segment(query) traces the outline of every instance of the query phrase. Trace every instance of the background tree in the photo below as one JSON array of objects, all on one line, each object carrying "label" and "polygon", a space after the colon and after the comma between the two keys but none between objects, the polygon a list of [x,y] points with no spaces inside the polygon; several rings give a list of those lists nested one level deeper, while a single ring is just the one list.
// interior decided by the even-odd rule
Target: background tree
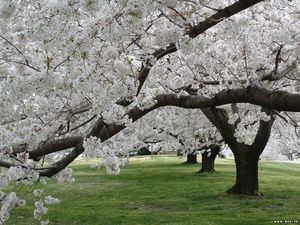
[{"label": "background tree", "polygon": [[201,173],[199,174],[206,173],[214,173],[215,171],[215,162],[216,156],[220,153],[221,149],[219,143],[217,144],[212,144],[208,146],[203,150],[206,150],[201,152],[202,160],[201,167],[199,171],[196,173]]}]

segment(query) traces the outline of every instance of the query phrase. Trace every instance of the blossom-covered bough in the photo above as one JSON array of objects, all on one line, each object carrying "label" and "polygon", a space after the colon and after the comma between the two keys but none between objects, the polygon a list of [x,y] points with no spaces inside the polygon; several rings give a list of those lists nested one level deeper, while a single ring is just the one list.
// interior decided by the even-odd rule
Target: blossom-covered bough
[{"label": "blossom-covered bough", "polygon": [[[299,21],[300,1],[276,0],[266,1],[252,0],[174,1],[170,0],[152,1],[122,0],[118,1],[68,0],[34,1],[2,0],[0,6],[1,21],[0,26],[0,164],[2,168],[0,176],[0,198],[2,203],[0,224],[7,220],[11,209],[25,203],[13,192],[5,194],[4,189],[10,182],[35,183],[43,177],[57,176],[59,181],[73,181],[68,165],[81,155],[100,158],[110,172],[117,173],[119,169],[118,155],[126,156],[134,144],[126,142],[120,149],[120,136],[133,135],[127,130],[137,130],[135,121],[141,118],[154,121],[160,119],[152,111],[166,110],[170,106],[192,109],[201,109],[210,121],[214,124],[234,153],[237,167],[237,180],[230,193],[258,194],[257,168],[258,158],[268,140],[275,115],[284,118],[280,111],[300,112],[299,75],[299,56],[300,50]],[[36,205],[35,217],[40,220],[47,211],[44,205],[50,202],[35,189]],[[170,118],[170,123],[179,118]],[[249,103],[256,106],[245,105],[240,103]]]}]

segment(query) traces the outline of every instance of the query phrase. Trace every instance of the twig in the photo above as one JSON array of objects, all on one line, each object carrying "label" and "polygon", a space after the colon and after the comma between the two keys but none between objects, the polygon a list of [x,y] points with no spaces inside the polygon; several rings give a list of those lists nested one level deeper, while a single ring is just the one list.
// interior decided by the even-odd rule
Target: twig
[{"label": "twig", "polygon": [[40,72],[42,71],[32,66],[26,62],[27,63],[22,62],[9,59],[1,58],[0,59],[7,62],[14,63],[26,66],[38,72]]},{"label": "twig", "polygon": [[28,59],[24,56],[23,52],[20,51],[19,48],[6,38],[0,34],[0,37],[4,40],[15,49],[16,49],[17,52],[24,58],[25,62],[26,63],[22,62],[19,62],[11,60],[6,60],[7,62],[11,62],[20,64],[25,65],[32,69],[37,70],[35,71],[41,72],[41,71],[37,69],[30,65]]}]

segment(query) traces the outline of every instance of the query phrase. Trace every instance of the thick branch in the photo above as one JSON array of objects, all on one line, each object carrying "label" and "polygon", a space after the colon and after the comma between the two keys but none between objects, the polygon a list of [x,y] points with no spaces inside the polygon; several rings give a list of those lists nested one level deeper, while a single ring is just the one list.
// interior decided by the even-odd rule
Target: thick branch
[{"label": "thick branch", "polygon": [[35,159],[44,155],[67,149],[77,146],[83,139],[83,137],[79,136],[72,136],[68,137],[51,141],[44,144],[39,145],[37,149],[34,150],[29,152],[29,154],[30,158]]},{"label": "thick branch", "polygon": [[2,160],[1,160],[0,161],[0,167],[9,168],[16,165],[13,164]]},{"label": "thick branch", "polygon": [[[300,112],[300,94],[292,94],[282,91],[272,91],[262,88],[253,86],[249,86],[248,88],[235,89],[222,91],[216,94],[211,98],[199,96],[179,96],[175,94],[165,94],[159,95],[155,98],[156,104],[149,108],[144,110],[136,107],[128,111],[127,115],[133,122],[155,109],[160,107],[169,106],[175,106],[185,108],[207,108],[233,103],[249,103],[262,106],[271,109],[282,111],[289,111]],[[118,125],[114,123],[110,124],[105,124],[102,119],[99,119],[94,127],[87,137],[95,136],[104,141],[115,135],[126,127],[125,124]],[[42,171],[40,174],[44,176],[52,176],[64,168],[80,155],[84,151],[82,142],[74,148],[68,155],[53,165],[57,169],[50,169]]]},{"label": "thick branch", "polygon": [[[83,140],[85,139],[81,139],[80,143],[68,154],[65,157],[53,164],[53,168],[49,168],[41,171],[39,172],[40,176],[52,176],[62,170],[72,162],[81,154],[84,152],[83,144]],[[99,133],[105,125],[103,118],[99,118],[92,129],[86,137],[87,138],[94,136],[98,137],[99,135]]]},{"label": "thick branch", "polygon": [[233,4],[218,11],[218,12],[207,19],[205,21],[201,22],[195,26],[191,27],[187,33],[190,37],[194,38],[205,31],[219,23],[225,19],[230,17],[258,3],[262,2],[262,0],[239,0]]},{"label": "thick branch", "polygon": [[[262,1],[263,0],[241,0],[233,4],[220,10],[216,13],[210,17],[196,25],[189,28],[186,34],[192,38],[194,38],[203,33],[207,30],[219,23],[225,18],[228,18]],[[151,66],[147,61],[143,66],[140,71],[137,79],[139,83],[138,90],[136,96],[140,93],[142,87],[149,74]],[[175,43],[171,43],[167,48],[157,50],[153,55],[157,60],[169,54],[177,51]],[[131,102],[124,99],[120,100],[121,105],[127,105]]]},{"label": "thick branch", "polygon": [[261,113],[262,112],[264,112],[271,117],[269,121],[266,121],[260,120],[259,125],[258,131],[254,140],[251,146],[252,146],[252,149],[259,155],[262,153],[265,147],[266,146],[270,136],[271,130],[274,120],[275,120],[273,111],[269,109],[262,107]]},{"label": "thick branch", "polygon": [[216,128],[218,129],[225,141],[225,142],[229,144],[230,146],[235,144],[236,142],[236,138],[234,137],[235,129],[234,125],[229,124],[228,121],[228,115],[225,109],[217,109],[213,107],[211,108],[203,108],[201,109],[205,116],[209,119],[211,123],[213,123]]},{"label": "thick branch", "polygon": [[[56,152],[74,147],[78,145],[83,139],[83,137],[79,136],[70,136],[72,137],[67,137],[59,139],[52,140],[48,142],[39,144],[39,146],[35,149],[31,151],[28,151],[29,157],[31,159],[37,160],[42,156]],[[24,152],[26,151],[26,147],[17,147],[19,148],[14,148],[13,153],[13,155]]]},{"label": "thick branch", "polygon": [[264,88],[259,87],[255,86],[248,86],[247,88],[231,89],[221,91],[211,97],[195,96],[179,96],[179,97],[175,94],[163,94],[156,97],[155,99],[157,102],[156,106],[176,106],[186,108],[205,108],[218,106],[227,104],[236,103],[250,103],[256,105],[262,106],[267,108],[281,111],[285,111],[300,112],[300,94],[292,94],[288,92],[284,91],[271,91]]}]

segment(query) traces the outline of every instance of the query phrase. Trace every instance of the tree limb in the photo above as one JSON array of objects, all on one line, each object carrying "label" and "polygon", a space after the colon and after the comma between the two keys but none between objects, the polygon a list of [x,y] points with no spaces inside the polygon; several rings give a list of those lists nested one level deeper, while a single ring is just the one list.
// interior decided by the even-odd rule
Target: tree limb
[{"label": "tree limb", "polygon": [[[270,91],[260,87],[250,86],[245,89],[244,88],[221,91],[212,97],[194,96],[179,96],[175,94],[166,94],[158,95],[154,100],[157,102],[152,107],[143,110],[136,106],[127,112],[127,116],[134,122],[148,113],[160,107],[169,106],[175,106],[185,108],[205,108],[214,107],[226,104],[235,103],[249,103],[262,106],[271,109],[282,111],[289,111],[300,112],[300,94],[293,94],[283,91]],[[126,127],[125,124],[115,124],[117,123],[106,124],[100,117],[92,130],[87,136],[87,138],[93,136],[97,137],[104,141],[115,135]],[[81,141],[71,152],[62,159],[54,164],[55,169],[48,169],[40,172],[40,176],[52,176],[67,166],[82,153],[84,152],[83,141]]]},{"label": "tree limb", "polygon": [[[216,13],[210,17],[194,26],[188,28],[188,30],[185,35],[187,35],[192,38],[194,38],[203,33],[207,30],[219,23],[225,18],[228,18],[262,1],[263,0],[239,0],[239,1],[223,9],[221,9]],[[147,60],[142,67],[138,75],[137,80],[139,83],[136,95],[140,93],[142,87],[149,74],[150,70],[152,66]],[[174,42],[169,45],[169,46],[164,49],[160,49],[156,50],[153,56],[156,60],[158,60],[163,57],[178,50]],[[120,99],[119,101],[120,105],[127,106],[132,102],[125,99]]]},{"label": "tree limb", "polygon": [[228,18],[258,3],[262,2],[262,0],[239,0],[233,4],[223,9],[221,9],[216,13],[202,22],[194,26],[190,27],[190,28],[187,33],[191,38],[194,38],[205,31],[214,26],[222,21],[226,18]]},{"label": "tree limb", "polygon": [[256,153],[260,155],[263,151],[269,139],[271,133],[271,129],[274,121],[275,119],[273,110],[272,110],[262,107],[261,112],[265,112],[267,115],[271,117],[269,121],[266,121],[260,120],[259,125],[258,131],[254,140],[252,144],[252,147]]}]

